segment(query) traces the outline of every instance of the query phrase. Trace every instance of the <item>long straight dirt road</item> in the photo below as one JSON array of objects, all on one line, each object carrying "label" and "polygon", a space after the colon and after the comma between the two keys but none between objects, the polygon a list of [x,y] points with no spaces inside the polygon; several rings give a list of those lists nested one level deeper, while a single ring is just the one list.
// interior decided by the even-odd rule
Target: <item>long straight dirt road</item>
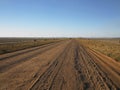
[{"label": "long straight dirt road", "polygon": [[2,55],[0,55],[0,90],[120,90],[120,63],[100,53],[83,46],[79,41],[72,39],[71,40],[67,40],[55,43],[43,45],[43,46],[36,47],[15,52]]}]

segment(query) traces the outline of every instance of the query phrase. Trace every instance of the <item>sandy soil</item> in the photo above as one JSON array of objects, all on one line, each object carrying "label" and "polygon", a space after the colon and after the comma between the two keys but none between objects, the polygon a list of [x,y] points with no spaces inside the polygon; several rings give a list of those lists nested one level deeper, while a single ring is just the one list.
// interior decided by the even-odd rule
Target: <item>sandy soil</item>
[{"label": "sandy soil", "polygon": [[1,55],[0,58],[0,90],[119,90],[120,88],[120,63],[117,62],[111,58],[108,57],[100,53],[94,51],[88,48],[85,48],[81,43],[76,40],[71,39],[73,40],[64,41],[38,47],[19,51],[7,54]]}]

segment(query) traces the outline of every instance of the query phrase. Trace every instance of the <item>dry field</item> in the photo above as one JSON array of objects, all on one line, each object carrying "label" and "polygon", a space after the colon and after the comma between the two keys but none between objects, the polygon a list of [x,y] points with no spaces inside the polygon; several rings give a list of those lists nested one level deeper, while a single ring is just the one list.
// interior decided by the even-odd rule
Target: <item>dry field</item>
[{"label": "dry field", "polygon": [[98,52],[92,50],[84,46],[80,41],[81,40],[71,39],[67,39],[69,40],[65,40],[48,44],[42,45],[43,46],[34,47],[5,54],[0,55],[0,90],[120,90],[120,63],[119,63],[105,55]]},{"label": "dry field", "polygon": [[3,54],[16,51],[24,49],[38,46],[51,43],[56,42],[61,40],[63,39],[40,39],[34,38],[36,39],[30,38],[32,39],[28,38],[0,38],[0,54]]},{"label": "dry field", "polygon": [[116,61],[120,61],[120,39],[79,39],[81,43],[82,43],[86,46],[94,50],[104,54],[116,60]]}]

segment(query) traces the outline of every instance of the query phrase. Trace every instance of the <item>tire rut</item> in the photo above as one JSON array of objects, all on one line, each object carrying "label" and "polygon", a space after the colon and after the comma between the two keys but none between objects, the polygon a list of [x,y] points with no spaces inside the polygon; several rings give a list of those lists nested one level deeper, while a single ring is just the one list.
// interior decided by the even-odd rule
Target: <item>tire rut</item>
[{"label": "tire rut", "polygon": [[[27,53],[38,50],[38,49],[43,48],[47,46],[55,44],[56,43],[48,43],[50,44],[46,44],[41,46],[30,48],[24,51],[23,49],[23,51],[21,50],[23,52],[19,52],[19,51],[15,54],[8,56],[2,57],[1,56],[0,61],[11,58],[17,56]],[[14,53],[14,52],[13,51],[13,53]]]},{"label": "tire rut", "polygon": [[[97,65],[98,66],[98,70],[101,72],[99,74],[103,76],[103,78],[106,83],[110,89],[110,90],[120,90],[120,87],[119,84],[117,82],[114,82],[114,80],[113,80],[114,78],[118,78],[119,77],[119,74],[117,72],[115,72],[116,70],[114,71],[114,69],[111,68],[111,67],[109,67],[109,65],[107,66],[107,68],[110,68],[110,72],[114,72],[114,74],[111,75],[114,77],[114,78],[111,78],[108,76],[107,72],[109,72],[109,70],[106,72],[105,71],[103,71],[103,69],[99,65]],[[91,57],[92,56],[94,58],[94,63],[96,59],[96,61],[99,61],[101,63],[101,62],[104,63],[105,65],[107,65],[106,63],[102,62],[103,60],[102,60],[95,55],[94,56],[91,55],[91,53],[89,53]],[[117,74],[117,76],[114,76],[114,74],[116,75]],[[97,64],[97,63],[96,63]]]},{"label": "tire rut", "polygon": [[[101,71],[97,65],[93,60],[95,58],[91,58],[87,52],[82,45],[78,45],[76,48],[75,59],[75,67],[78,73],[78,77],[77,77],[81,86],[79,86],[83,88],[80,88],[80,90],[115,90],[117,89],[110,80],[106,75],[105,77],[105,74]],[[79,90],[79,87],[78,89]]]},{"label": "tire rut", "polygon": [[[33,71],[36,70],[33,74],[32,77],[28,78],[28,81],[24,83],[17,87],[18,90],[21,90],[25,88],[28,90],[120,90],[119,85],[120,83],[116,81],[120,81],[120,80],[119,75],[119,69],[116,68],[120,66],[118,64],[115,68],[114,65],[116,64],[109,64],[103,60],[102,59],[101,60],[102,56],[100,56],[101,58],[97,57],[100,55],[97,53],[95,54],[82,45],[76,40],[70,40],[64,44],[63,43],[59,43],[54,44],[45,47],[40,50],[31,51],[30,53],[32,52],[32,54],[27,54],[25,56],[22,54],[24,57],[18,57],[16,61],[12,61],[6,65],[0,66],[0,72],[4,72],[9,70],[10,69],[11,69],[17,65],[21,64],[25,64],[24,66],[28,65],[29,63],[25,61],[29,60],[33,61],[32,57],[33,58],[46,51],[51,50],[50,52],[54,53],[53,56],[48,55],[49,54],[48,52],[43,55],[43,58],[45,54],[45,58],[47,56],[49,56],[43,60],[46,60],[46,62],[41,64],[38,64],[37,69],[33,69]],[[27,68],[26,71],[29,71],[33,66],[31,67],[30,65],[30,68]],[[53,49],[53,48],[58,46],[61,45],[58,49],[57,48]],[[58,50],[58,52],[56,55],[54,50]],[[34,66],[36,66],[36,63],[39,63],[35,61],[34,63],[35,65]],[[33,64],[31,61],[31,65]],[[61,44],[62,44],[64,45],[62,46]],[[111,74],[111,76],[108,75]],[[113,78],[111,77],[112,75],[113,77]],[[15,79],[14,76],[13,79]],[[40,58],[42,57],[41,55]],[[4,61],[6,60],[1,60]],[[119,80],[115,80],[118,79],[119,79]],[[105,71],[104,69],[105,67]]]},{"label": "tire rut", "polygon": [[64,50],[59,56],[59,57],[56,58],[56,59],[50,66],[39,78],[30,89],[31,90],[52,90],[52,86],[54,85],[54,81],[60,70],[62,66],[65,59],[66,54],[70,46],[69,44]]},{"label": "tire rut", "polygon": [[36,52],[30,55],[26,55],[25,57],[19,58],[12,62],[8,63],[4,65],[1,65],[0,68],[0,73],[3,73],[12,68],[19,64],[21,64],[21,63],[31,59],[35,57],[44,52],[46,52],[46,51],[51,49],[54,48],[54,47],[59,45],[60,44],[62,43],[59,43],[55,44],[53,46],[53,44],[49,46],[43,48],[46,48],[44,49],[40,50],[42,49],[39,49],[35,50],[37,49],[33,50]]}]

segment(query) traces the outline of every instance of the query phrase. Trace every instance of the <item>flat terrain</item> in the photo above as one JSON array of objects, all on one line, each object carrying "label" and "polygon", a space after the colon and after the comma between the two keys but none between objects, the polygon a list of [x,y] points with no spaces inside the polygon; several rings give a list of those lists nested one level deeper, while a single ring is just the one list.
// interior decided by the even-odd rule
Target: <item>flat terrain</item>
[{"label": "flat terrain", "polygon": [[38,46],[51,43],[57,42],[62,40],[63,39],[58,39],[52,38],[48,39],[50,38],[0,38],[0,54],[3,54],[12,52],[25,49]]},{"label": "flat terrain", "polygon": [[115,38],[111,39],[113,38],[109,39],[111,38],[107,39],[103,39],[97,38],[99,39],[95,38],[97,39],[79,39],[79,41],[83,44],[85,45],[83,46],[89,47],[89,48],[102,53],[116,60],[116,61],[120,61],[120,38]]},{"label": "flat terrain", "polygon": [[1,55],[0,56],[0,90],[120,90],[120,63],[115,61],[111,58],[93,50],[86,47],[78,40],[70,39],[72,40],[67,40],[53,43],[47,44],[40,46],[26,49],[14,52]]}]

